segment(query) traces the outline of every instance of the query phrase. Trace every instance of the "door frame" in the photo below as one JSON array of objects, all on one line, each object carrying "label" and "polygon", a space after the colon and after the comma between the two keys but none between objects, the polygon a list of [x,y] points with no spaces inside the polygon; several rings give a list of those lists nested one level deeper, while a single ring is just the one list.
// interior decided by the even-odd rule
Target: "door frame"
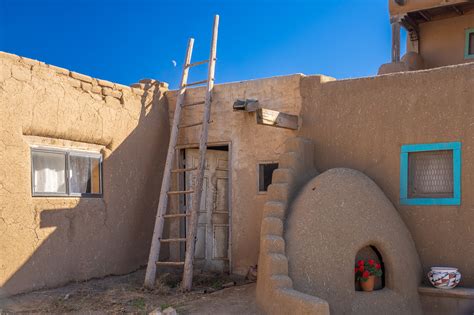
[{"label": "door frame", "polygon": [[[228,152],[228,179],[229,177],[228,186],[228,196],[229,218],[228,252],[229,268],[228,272],[232,274],[233,265],[232,252],[232,225],[233,227],[232,218],[232,171],[232,141],[223,141],[219,142],[207,142],[207,149],[212,149],[212,147],[223,146],[228,146],[227,154]],[[182,168],[184,164],[185,158],[185,149],[199,149],[199,143],[192,143],[190,144],[180,144],[176,145],[177,155],[178,155],[176,160],[178,164],[178,168]],[[185,190],[185,173],[178,173],[178,190]],[[184,210],[184,202],[185,196],[179,196],[179,211]],[[185,228],[186,224],[182,224],[180,227],[180,234],[185,236]],[[183,260],[184,254],[185,253],[183,244],[180,244],[180,255]]]}]

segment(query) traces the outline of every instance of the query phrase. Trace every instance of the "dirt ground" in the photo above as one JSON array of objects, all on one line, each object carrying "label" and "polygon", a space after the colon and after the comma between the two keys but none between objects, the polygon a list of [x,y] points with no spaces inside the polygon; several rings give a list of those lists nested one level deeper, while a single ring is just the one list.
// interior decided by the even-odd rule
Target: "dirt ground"
[{"label": "dirt ground", "polygon": [[[0,300],[0,314],[9,313],[74,313],[78,314],[129,313],[146,314],[158,308],[164,309],[170,306],[176,309],[179,314],[261,314],[257,308],[255,300],[255,283],[248,283],[244,279],[206,273],[195,275],[193,292],[181,293],[179,289],[180,274],[164,273],[157,279],[155,290],[147,290],[142,287],[145,272],[143,269],[124,276],[113,276],[81,282],[72,283],[63,287],[22,294]],[[222,289],[223,285],[229,284],[235,282],[235,286]]]}]

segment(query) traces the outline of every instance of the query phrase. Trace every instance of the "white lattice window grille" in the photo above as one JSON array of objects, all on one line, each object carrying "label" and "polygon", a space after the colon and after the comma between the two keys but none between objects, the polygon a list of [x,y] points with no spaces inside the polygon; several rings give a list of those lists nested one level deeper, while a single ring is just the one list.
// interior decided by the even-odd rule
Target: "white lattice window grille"
[{"label": "white lattice window grille", "polygon": [[401,149],[400,170],[400,203],[406,205],[459,205],[461,201],[461,142],[452,142],[450,143],[418,144],[403,145]]}]

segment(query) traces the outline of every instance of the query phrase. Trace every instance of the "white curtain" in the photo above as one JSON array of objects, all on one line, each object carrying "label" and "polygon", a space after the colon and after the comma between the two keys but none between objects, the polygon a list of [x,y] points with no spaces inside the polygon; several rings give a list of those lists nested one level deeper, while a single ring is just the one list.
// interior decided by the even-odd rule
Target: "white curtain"
[{"label": "white curtain", "polygon": [[33,158],[34,186],[34,192],[39,193],[66,193],[65,172],[65,155],[60,153],[38,152],[32,152]]},{"label": "white curtain", "polygon": [[90,158],[88,157],[70,155],[69,159],[70,177],[70,193],[91,193],[91,181]]}]

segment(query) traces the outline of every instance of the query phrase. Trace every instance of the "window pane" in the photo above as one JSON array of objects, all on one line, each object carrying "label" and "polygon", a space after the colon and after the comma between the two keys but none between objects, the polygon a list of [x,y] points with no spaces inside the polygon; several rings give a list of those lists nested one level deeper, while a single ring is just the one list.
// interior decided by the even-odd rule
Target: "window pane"
[{"label": "window pane", "polygon": [[469,34],[469,55],[473,55],[474,53],[474,32],[473,32]]},{"label": "window pane", "polygon": [[69,181],[70,188],[70,193],[91,193],[91,175],[90,158],[88,157],[70,155],[69,160],[70,183]]},{"label": "window pane", "polygon": [[34,181],[33,188],[34,193],[66,193],[65,172],[65,153],[56,153],[32,151],[32,164]]},{"label": "window pane", "polygon": [[278,168],[278,163],[270,163],[268,164],[260,164],[259,167],[259,191],[262,192],[267,191],[269,185],[271,184],[273,171]]},{"label": "window pane", "polygon": [[91,192],[95,194],[99,194],[101,193],[100,176],[100,159],[98,158],[91,158],[92,178],[92,187]]},{"label": "window pane", "polygon": [[446,150],[444,151],[434,151],[409,153],[409,165],[408,169],[409,177],[408,188],[409,198],[433,198],[440,197],[449,198],[453,197],[453,150]]}]

